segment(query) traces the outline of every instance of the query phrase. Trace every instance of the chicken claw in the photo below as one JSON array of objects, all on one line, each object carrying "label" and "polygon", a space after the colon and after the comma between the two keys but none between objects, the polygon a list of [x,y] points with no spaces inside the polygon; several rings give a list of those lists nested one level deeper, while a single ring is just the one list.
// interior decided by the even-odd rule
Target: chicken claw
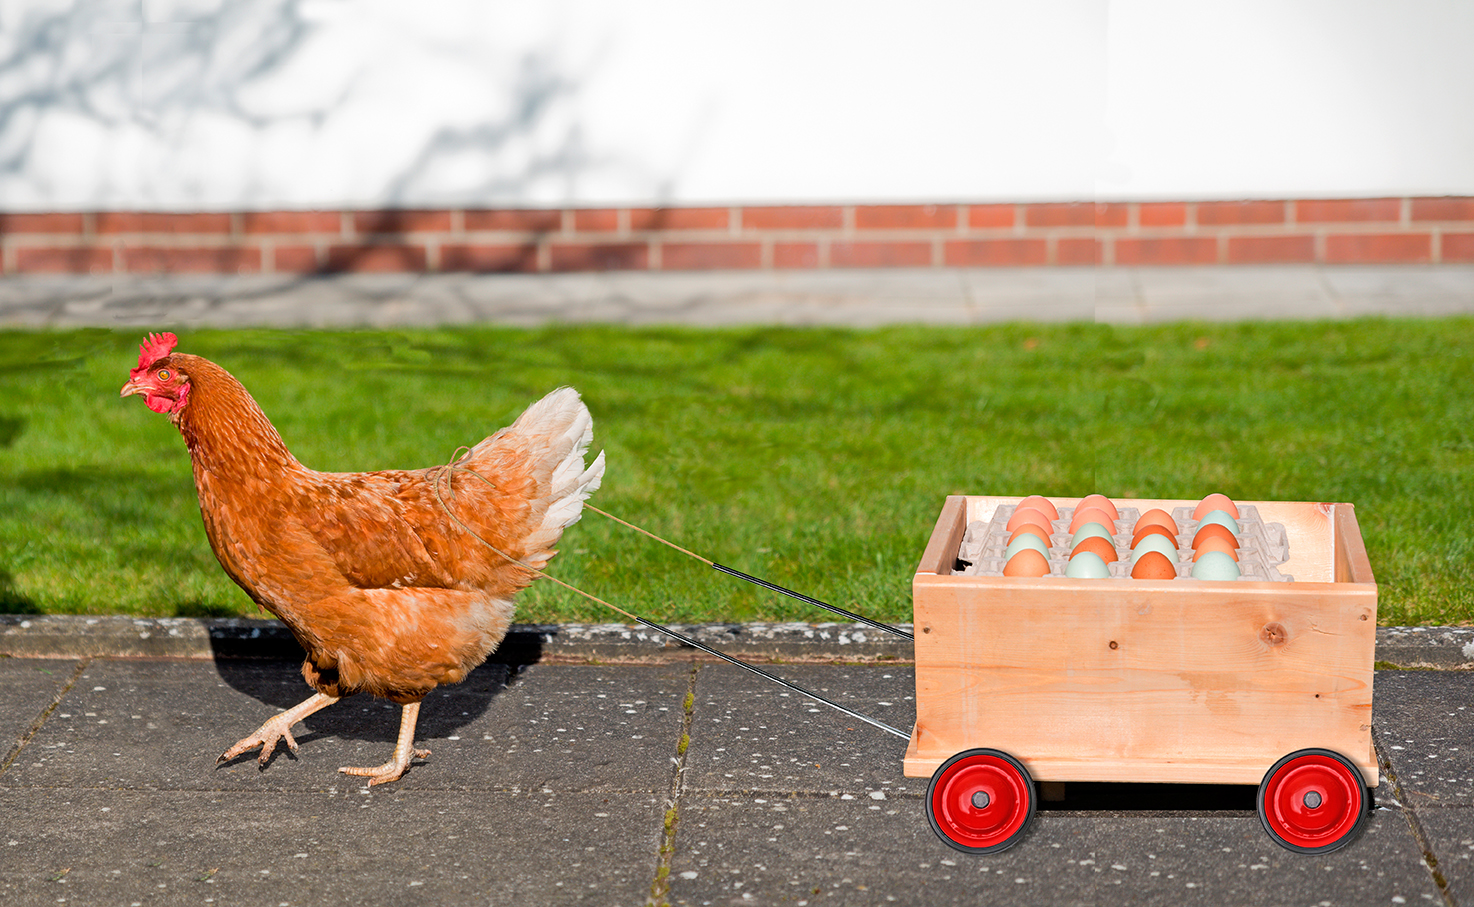
[{"label": "chicken claw", "polygon": [[299,748],[290,730],[291,726],[311,714],[336,702],[338,698],[319,693],[290,709],[277,714],[262,724],[256,731],[244,738],[228,749],[217,760],[217,766],[233,759],[257,747],[262,748],[257,762],[261,770],[265,769],[279,742],[284,742],[289,750],[295,754]]},{"label": "chicken claw", "polygon": [[339,771],[345,774],[370,777],[369,787],[398,780],[410,766],[411,758],[428,759],[431,754],[429,750],[416,749],[413,744],[419,709],[419,701],[403,704],[400,730],[393,756],[390,761],[375,767],[340,767]]}]

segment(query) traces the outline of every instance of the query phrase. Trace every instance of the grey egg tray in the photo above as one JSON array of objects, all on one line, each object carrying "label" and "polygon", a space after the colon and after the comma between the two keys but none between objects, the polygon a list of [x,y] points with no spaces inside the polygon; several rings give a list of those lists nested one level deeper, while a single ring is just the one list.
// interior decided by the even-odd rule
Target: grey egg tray
[{"label": "grey egg tray", "polygon": [[[1292,582],[1294,578],[1276,569],[1288,559],[1288,537],[1283,523],[1264,523],[1254,505],[1239,505],[1238,527],[1240,581]],[[959,551],[957,575],[1002,576],[1005,563],[1004,554],[1010,533],[1005,528],[1017,505],[1000,505],[990,521],[973,521],[966,528]],[[1137,507],[1118,507],[1119,518],[1111,528],[1118,559],[1108,565],[1111,579],[1130,579],[1132,531],[1142,512]],[[1169,512],[1182,531],[1176,538],[1178,553],[1176,565],[1178,578],[1196,581],[1191,575],[1192,553],[1191,542],[1201,523],[1192,519],[1193,507],[1181,506]],[[1058,508],[1059,519],[1052,522],[1049,554],[1050,576],[1065,577],[1071,535],[1068,530],[1075,508]]]}]

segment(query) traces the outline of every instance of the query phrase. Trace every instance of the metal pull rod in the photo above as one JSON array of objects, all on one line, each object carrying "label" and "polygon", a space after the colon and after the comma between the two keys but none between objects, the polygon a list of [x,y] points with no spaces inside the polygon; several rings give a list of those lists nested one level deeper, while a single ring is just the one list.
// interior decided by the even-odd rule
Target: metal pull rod
[{"label": "metal pull rod", "polygon": [[909,741],[912,735],[846,707],[753,665],[731,656],[671,629],[635,615],[628,615],[641,624],[666,635],[682,643],[707,653],[813,700],[821,703],[888,733]]}]

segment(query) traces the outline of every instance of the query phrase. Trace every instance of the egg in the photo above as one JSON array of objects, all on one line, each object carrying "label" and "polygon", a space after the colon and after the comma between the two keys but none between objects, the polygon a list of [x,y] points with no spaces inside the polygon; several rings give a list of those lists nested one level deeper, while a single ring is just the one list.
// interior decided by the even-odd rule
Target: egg
[{"label": "egg", "polygon": [[1036,508],[1019,506],[1009,519],[1005,527],[1007,531],[1012,532],[1025,522],[1033,523],[1047,530],[1052,530],[1052,520],[1042,511]]},{"label": "egg", "polygon": [[1024,548],[1008,559],[1004,567],[1003,575],[1007,577],[1039,577],[1048,574],[1051,568],[1045,556],[1033,548]]},{"label": "egg", "polygon": [[1083,552],[1093,553],[1107,563],[1114,562],[1118,557],[1114,543],[1108,539],[1097,536],[1089,536],[1082,539],[1071,548],[1071,558]]},{"label": "egg", "polygon": [[1046,529],[1041,527],[1034,523],[1025,522],[1012,532],[1007,542],[1011,544],[1022,534],[1031,534],[1043,541],[1047,547],[1049,545],[1051,533]]},{"label": "egg", "polygon": [[1173,518],[1164,510],[1157,508],[1149,509],[1139,517],[1133,529],[1133,534],[1144,526],[1159,525],[1170,529],[1173,536],[1177,535],[1180,530]]},{"label": "egg", "polygon": [[1112,502],[1105,496],[1097,493],[1089,495],[1081,499],[1076,509],[1094,508],[1102,510],[1109,514],[1111,520],[1115,521],[1120,519],[1118,510]]},{"label": "egg", "polygon": [[1213,510],[1223,510],[1231,516],[1236,519],[1240,516],[1238,509],[1232,500],[1220,493],[1213,493],[1205,497],[1195,508],[1192,518],[1196,521],[1202,520],[1203,515]]},{"label": "egg", "polygon": [[1136,530],[1131,543],[1133,549],[1138,546],[1145,537],[1155,534],[1166,538],[1176,544],[1176,536],[1169,527],[1156,524],[1141,526]]},{"label": "egg", "polygon": [[1075,578],[1109,578],[1110,574],[1107,562],[1094,552],[1081,550],[1073,555],[1066,566],[1065,576]]},{"label": "egg", "polygon": [[1100,508],[1092,507],[1088,508],[1077,508],[1074,512],[1068,529],[1072,533],[1078,530],[1080,526],[1090,522],[1097,522],[1109,529],[1114,529],[1115,519],[1108,511]]},{"label": "egg", "polygon": [[1114,538],[1110,527],[1098,522],[1087,522],[1078,527],[1071,536],[1071,549],[1086,537],[1098,537],[1110,540]]},{"label": "egg", "polygon": [[1059,519],[1059,515],[1055,505],[1046,498],[1041,495],[1032,495],[1022,499],[1019,503],[1018,507],[1030,507],[1038,510],[1045,514],[1051,521]]},{"label": "egg", "polygon": [[1145,555],[1153,552],[1161,554],[1175,563],[1178,551],[1176,542],[1158,534],[1149,534],[1143,538],[1133,550],[1132,560],[1133,566]]},{"label": "egg", "polygon": [[1137,558],[1132,568],[1131,576],[1136,579],[1154,579],[1159,580],[1176,578],[1177,573],[1174,562],[1159,552],[1154,550],[1145,552]]},{"label": "egg", "polygon": [[1226,554],[1238,561],[1237,547],[1233,542],[1227,541],[1217,535],[1200,539],[1193,549],[1193,561],[1199,559],[1203,554],[1211,552],[1218,552]]},{"label": "egg", "polygon": [[1195,562],[1190,573],[1195,579],[1224,581],[1238,579],[1241,574],[1237,563],[1229,555],[1216,551],[1212,551],[1202,554]]},{"label": "egg", "polygon": [[1192,547],[1196,550],[1205,538],[1215,537],[1222,539],[1235,547],[1239,547],[1237,538],[1227,527],[1217,523],[1205,523],[1197,529],[1192,541]]},{"label": "egg", "polygon": [[1035,535],[1030,533],[1020,533],[1014,541],[1009,544],[1005,550],[1004,556],[1006,560],[1011,560],[1019,551],[1027,549],[1036,551],[1043,557],[1048,558],[1048,546]]},{"label": "egg", "polygon": [[1202,524],[1216,523],[1224,526],[1230,530],[1236,536],[1241,532],[1238,523],[1234,517],[1225,511],[1221,510],[1214,510],[1204,514],[1201,518],[1200,529]]}]

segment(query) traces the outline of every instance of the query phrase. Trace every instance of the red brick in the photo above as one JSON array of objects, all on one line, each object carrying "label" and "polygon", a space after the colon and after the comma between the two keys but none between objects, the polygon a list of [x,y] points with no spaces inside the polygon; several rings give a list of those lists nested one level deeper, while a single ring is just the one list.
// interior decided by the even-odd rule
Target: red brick
[{"label": "red brick", "polygon": [[535,243],[513,244],[490,244],[456,243],[441,246],[439,268],[443,271],[463,271],[487,273],[530,272],[537,271],[537,247]]},{"label": "red brick", "polygon": [[749,230],[781,230],[836,229],[843,226],[843,209],[838,206],[773,206],[742,208],[740,214],[742,228]]},{"label": "red brick", "polygon": [[952,240],[944,243],[944,262],[948,267],[1041,265],[1047,262],[1047,244],[1043,238],[1000,238],[989,239]]},{"label": "red brick", "polygon": [[1217,262],[1217,243],[1214,237],[1120,237],[1115,240],[1115,265],[1178,265],[1211,264]]},{"label": "red brick", "polygon": [[316,248],[309,245],[277,245],[273,250],[273,271],[283,273],[313,273],[323,269],[319,262]]},{"label": "red brick", "polygon": [[333,272],[424,272],[427,268],[427,252],[424,246],[409,244],[337,244],[329,247],[326,261],[321,270]]},{"label": "red brick", "polygon": [[84,229],[84,216],[79,213],[0,213],[0,234],[81,234]]},{"label": "red brick", "polygon": [[1082,203],[1060,203],[1032,204],[1024,206],[1024,221],[1027,226],[1034,227],[1092,227],[1096,226],[1095,203],[1080,202]]},{"label": "red brick", "polygon": [[563,213],[559,210],[537,209],[487,209],[483,210],[468,210],[463,213],[464,228],[468,231],[492,231],[542,233],[556,232],[561,229]]},{"label": "red brick", "polygon": [[956,205],[871,205],[855,207],[855,225],[857,229],[878,229],[911,230],[917,229],[946,230],[955,229],[958,222],[958,210]]},{"label": "red brick", "polygon": [[229,234],[231,227],[231,215],[227,213],[115,212],[101,212],[96,215],[96,231],[101,234],[138,233],[187,234]]},{"label": "red brick", "polygon": [[1182,226],[1186,224],[1187,204],[1179,202],[1148,202],[1138,204],[1138,222],[1140,226],[1148,228],[1157,227]]},{"label": "red brick", "polygon": [[111,272],[113,268],[113,251],[108,247],[88,246],[84,247],[21,247],[16,250],[16,271],[22,273],[88,273]]},{"label": "red brick", "polygon": [[968,206],[968,226],[973,229],[1010,228],[1014,226],[1016,206],[1011,204],[982,204]]},{"label": "red brick", "polygon": [[256,272],[261,271],[261,250],[257,247],[228,246],[212,247],[185,247],[127,246],[122,249],[122,270],[128,273],[201,273],[224,274]]},{"label": "red brick", "polygon": [[1447,262],[1474,262],[1474,233],[1445,233],[1441,238],[1441,260]]},{"label": "red brick", "polygon": [[556,271],[643,270],[649,267],[648,246],[642,242],[620,243],[558,243],[551,246],[551,270]]},{"label": "red brick", "polygon": [[243,232],[249,235],[270,234],[323,234],[338,235],[341,231],[341,213],[334,211],[276,211],[272,212],[248,212],[243,215]]},{"label": "red brick", "polygon": [[1095,208],[1095,215],[1094,226],[1099,227],[1126,227],[1129,222],[1129,213],[1130,205],[1126,203],[1096,203]]},{"label": "red brick", "polygon": [[1282,201],[1266,200],[1248,201],[1197,202],[1196,207],[1196,220],[1199,225],[1277,224],[1285,221],[1286,204]]},{"label": "red brick", "polygon": [[877,241],[873,242],[837,242],[831,244],[829,253],[830,265],[834,267],[904,267],[929,266],[932,262],[932,248],[930,242],[894,242]]},{"label": "red brick", "polygon": [[1241,236],[1228,237],[1227,259],[1230,264],[1286,263],[1312,263],[1316,261],[1315,240],[1313,235],[1295,235]]},{"label": "red brick", "polygon": [[354,230],[362,234],[399,234],[415,232],[448,232],[451,228],[451,212],[446,210],[425,210],[392,209],[388,210],[358,212],[353,215]]},{"label": "red brick", "polygon": [[809,242],[776,242],[773,246],[773,267],[778,268],[817,268],[819,260],[819,248],[817,243]]},{"label": "red brick", "polygon": [[1373,199],[1301,200],[1294,202],[1296,220],[1303,223],[1316,222],[1386,221],[1396,221],[1400,218],[1401,202],[1395,198]]},{"label": "red brick", "polygon": [[1330,263],[1420,263],[1432,261],[1432,236],[1426,233],[1369,233],[1365,234],[1336,234],[1326,237],[1326,261]]},{"label": "red brick", "polygon": [[574,212],[574,229],[578,232],[612,232],[619,229],[619,209],[581,209]]},{"label": "red brick", "polygon": [[1103,262],[1103,243],[1099,239],[1084,237],[1060,237],[1056,243],[1055,263],[1062,266],[1081,265],[1097,265]]},{"label": "red brick", "polygon": [[630,229],[642,231],[715,230],[728,230],[730,221],[729,208],[644,208],[629,210]]},{"label": "red brick", "polygon": [[679,243],[667,242],[661,245],[661,266],[663,270],[742,269],[760,268],[762,261],[762,246],[757,242],[713,243]]},{"label": "red brick", "polygon": [[1416,198],[1412,200],[1411,216],[1414,221],[1463,221],[1474,220],[1474,198],[1464,197],[1444,197],[1442,198]]}]

